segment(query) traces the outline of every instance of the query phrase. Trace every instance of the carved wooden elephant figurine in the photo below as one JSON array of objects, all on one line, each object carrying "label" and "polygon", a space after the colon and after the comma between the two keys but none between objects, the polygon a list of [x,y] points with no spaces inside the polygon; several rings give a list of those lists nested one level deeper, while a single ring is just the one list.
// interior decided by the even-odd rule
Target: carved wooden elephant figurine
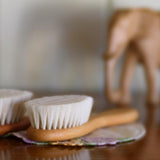
[{"label": "carved wooden elephant figurine", "polygon": [[[127,10],[120,10],[115,13],[112,18],[109,26],[108,33],[107,50],[106,48],[104,59],[105,57],[105,83],[106,95],[109,101],[116,103],[130,103],[131,98],[130,97],[130,84],[131,80],[135,67],[137,63],[141,63],[144,68],[145,72],[148,89],[147,94],[147,101],[154,104],[158,102],[157,84],[156,77],[156,73],[160,65],[160,13],[147,9],[129,9]],[[119,58],[124,52],[124,50],[126,54],[123,68],[122,73],[120,80],[120,86],[118,90],[113,89],[114,74],[114,70],[116,63]]]}]

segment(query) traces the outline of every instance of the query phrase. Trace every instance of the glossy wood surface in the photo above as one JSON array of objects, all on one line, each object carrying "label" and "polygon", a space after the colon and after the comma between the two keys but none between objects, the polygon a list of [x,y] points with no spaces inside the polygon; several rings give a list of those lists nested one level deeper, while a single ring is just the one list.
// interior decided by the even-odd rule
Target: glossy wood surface
[{"label": "glossy wood surface", "polygon": [[[134,99],[132,106],[133,107],[137,108],[140,113],[140,121],[144,123],[146,127],[147,131],[146,136],[142,139],[136,142],[127,143],[115,146],[90,147],[73,147],[51,146],[39,146],[26,144],[18,139],[13,137],[7,138],[0,138],[0,160],[39,160],[41,159],[46,160],[50,159],[50,160],[55,158],[55,160],[59,159],[63,160],[111,160],[109,159],[118,160],[160,160],[160,110],[159,106],[144,105],[144,98],[143,94],[135,94],[133,99]],[[108,103],[105,98],[102,94],[88,94],[95,98],[95,104],[93,110],[94,111],[100,112],[106,109],[114,108],[115,106]],[[49,96],[52,93],[48,93]]]}]

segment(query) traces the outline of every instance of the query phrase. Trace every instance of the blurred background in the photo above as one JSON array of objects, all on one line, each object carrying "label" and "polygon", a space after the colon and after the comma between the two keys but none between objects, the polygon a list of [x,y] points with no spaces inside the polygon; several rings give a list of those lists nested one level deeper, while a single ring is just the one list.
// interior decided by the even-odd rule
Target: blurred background
[{"label": "blurred background", "polygon": [[[104,90],[104,62],[102,58],[107,44],[107,25],[110,17],[111,17],[115,10],[122,8],[144,7],[151,8],[156,10],[160,9],[160,0],[81,0],[77,1],[73,0],[33,0],[1,0],[0,15],[0,45],[0,88],[7,88],[30,89],[38,90],[67,91],[84,91],[91,92],[96,91],[100,92]],[[133,80],[132,89],[135,90],[145,90],[145,80],[142,68],[141,67],[137,67]],[[117,81],[121,70],[118,70],[116,75]]]}]

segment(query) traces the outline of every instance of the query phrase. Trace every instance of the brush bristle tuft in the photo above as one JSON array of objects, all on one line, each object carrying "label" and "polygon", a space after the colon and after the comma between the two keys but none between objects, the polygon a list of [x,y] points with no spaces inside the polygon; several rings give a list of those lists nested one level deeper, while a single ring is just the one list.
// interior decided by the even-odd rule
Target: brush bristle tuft
[{"label": "brush bristle tuft", "polygon": [[25,91],[16,90],[6,89],[0,89],[0,125],[11,124],[17,122],[24,116],[25,108],[23,105],[23,104],[26,100],[30,100],[32,98],[33,94],[31,92]]},{"label": "brush bristle tuft", "polygon": [[47,130],[55,129],[70,128],[74,127],[79,126],[87,122],[89,118],[93,103],[93,98],[88,96],[78,95],[65,95],[63,96],[59,96],[45,97],[37,99],[32,100],[25,103],[26,108],[28,117],[29,117],[32,127],[38,129],[49,129]]}]

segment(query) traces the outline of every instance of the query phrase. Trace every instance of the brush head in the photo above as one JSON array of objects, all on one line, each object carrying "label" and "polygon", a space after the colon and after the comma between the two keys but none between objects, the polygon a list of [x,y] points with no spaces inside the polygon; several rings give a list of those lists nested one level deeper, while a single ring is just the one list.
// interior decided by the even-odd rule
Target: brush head
[{"label": "brush head", "polygon": [[47,130],[56,129],[69,128],[79,126],[87,122],[89,118],[93,103],[93,98],[88,96],[80,95],[65,95],[63,96],[59,96],[45,97],[37,99],[31,100],[25,103],[26,111],[31,123],[32,127],[38,129],[49,129]]},{"label": "brush head", "polygon": [[13,90],[9,89],[0,89],[0,125],[11,124],[18,122],[24,115],[25,110],[25,106],[24,108],[23,103],[27,100],[31,99],[33,95],[33,93],[28,91]]}]

